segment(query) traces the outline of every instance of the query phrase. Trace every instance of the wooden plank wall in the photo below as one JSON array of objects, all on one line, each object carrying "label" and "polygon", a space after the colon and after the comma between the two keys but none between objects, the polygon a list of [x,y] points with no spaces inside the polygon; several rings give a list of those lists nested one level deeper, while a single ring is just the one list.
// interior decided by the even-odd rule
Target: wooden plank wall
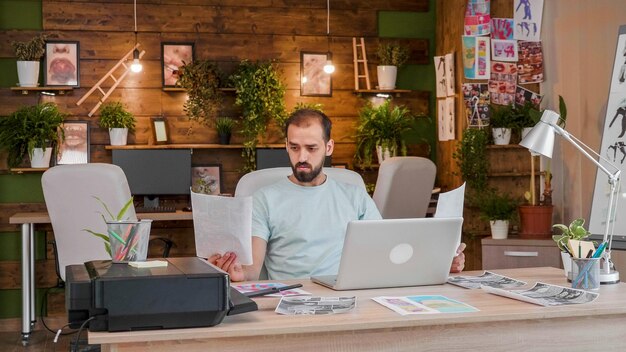
[{"label": "wooden plank wall", "polygon": [[[215,60],[226,74],[232,72],[240,60],[277,60],[287,87],[285,99],[287,109],[291,110],[297,102],[320,102],[334,123],[333,137],[337,141],[333,162],[352,165],[354,150],[354,130],[359,110],[365,102],[353,93],[352,36],[365,37],[371,78],[375,81],[375,49],[378,43],[377,14],[378,10],[428,12],[428,0],[405,1],[401,0],[331,0],[330,24],[331,38],[330,47],[337,70],[333,77],[333,97],[301,97],[299,89],[300,75],[300,51],[327,52],[326,21],[326,0],[137,0],[137,39],[146,53],[143,59],[144,70],[139,74],[129,74],[108,100],[122,102],[138,119],[136,132],[128,137],[131,144],[145,144],[150,142],[150,117],[163,116],[167,119],[172,143],[217,143],[217,135],[212,128],[195,125],[190,136],[186,133],[191,125],[181,108],[187,95],[183,92],[164,92],[161,87],[160,43],[174,41],[195,42],[195,58]],[[70,115],[69,120],[88,120],[91,125],[91,162],[111,162],[111,152],[104,149],[109,142],[106,131],[97,127],[98,112],[92,118],[86,115],[99,99],[95,94],[78,107],[75,103],[134,45],[133,0],[43,0],[43,29],[55,39],[80,40],[80,87],[69,94],[51,97],[34,94],[22,95],[7,88],[0,88],[0,116],[9,114],[21,106],[51,100]],[[238,150],[195,150],[193,160],[195,164],[223,164],[224,192],[232,192],[241,174],[237,171],[243,164]],[[154,223],[156,234],[172,238],[177,244],[172,255],[189,255],[194,253],[189,223]],[[0,58],[13,58],[10,42],[16,40],[29,40],[36,31],[0,30]],[[396,102],[408,105],[414,112],[429,115],[429,92],[415,92],[398,97]],[[428,41],[419,39],[401,39],[411,47],[411,64],[429,64]],[[49,259],[37,276],[37,286],[52,285],[54,268]],[[227,93],[220,115],[236,117],[241,113],[234,106],[234,94]],[[2,274],[0,288],[19,288],[18,276]],[[42,204],[25,205],[10,204],[2,206],[6,211],[40,209]],[[280,135],[273,129],[262,139],[268,143],[281,143]],[[18,272],[17,264],[15,268],[3,266],[2,272]],[[420,155],[428,155],[427,148],[413,148]],[[17,226],[3,226],[5,231],[18,231]],[[233,143],[241,142],[241,136],[235,135]],[[5,171],[7,164],[0,164]]]}]

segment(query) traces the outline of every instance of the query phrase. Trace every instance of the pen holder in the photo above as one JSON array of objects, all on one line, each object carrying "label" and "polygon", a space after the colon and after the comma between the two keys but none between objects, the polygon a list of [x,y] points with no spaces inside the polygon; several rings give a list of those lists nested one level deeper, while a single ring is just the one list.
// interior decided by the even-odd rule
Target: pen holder
[{"label": "pen holder", "polygon": [[600,258],[572,258],[572,288],[587,290],[598,290],[600,286]]},{"label": "pen holder", "polygon": [[111,255],[113,263],[125,263],[131,261],[145,261],[147,257],[149,238],[152,220],[143,220],[139,221],[107,221],[107,230],[109,237]]}]

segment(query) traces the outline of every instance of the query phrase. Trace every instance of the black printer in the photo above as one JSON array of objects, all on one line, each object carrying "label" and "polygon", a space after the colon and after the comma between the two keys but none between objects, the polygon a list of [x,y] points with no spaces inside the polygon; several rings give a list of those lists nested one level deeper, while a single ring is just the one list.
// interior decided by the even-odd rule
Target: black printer
[{"label": "black printer", "polygon": [[256,303],[229,286],[229,275],[207,264],[203,259],[193,258],[166,258],[168,263],[167,267],[136,268],[124,263],[113,263],[109,261],[95,261],[87,262],[83,265],[71,265],[66,267],[66,305],[70,327],[77,328],[89,318],[94,318],[88,323],[89,331],[120,331],[162,329],[213,326],[219,324],[226,315],[232,315],[257,310]]}]

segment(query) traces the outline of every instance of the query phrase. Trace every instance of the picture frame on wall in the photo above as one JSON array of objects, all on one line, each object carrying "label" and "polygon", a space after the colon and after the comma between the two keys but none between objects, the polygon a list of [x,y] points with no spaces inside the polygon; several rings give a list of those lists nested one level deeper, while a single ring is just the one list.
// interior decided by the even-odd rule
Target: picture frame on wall
[{"label": "picture frame on wall", "polygon": [[211,165],[197,166],[193,166],[191,174],[192,178],[191,183],[193,192],[212,195],[220,195],[223,188],[222,185],[222,168],[221,164],[209,164]]},{"label": "picture frame on wall", "polygon": [[171,88],[175,87],[179,77],[179,68],[184,65],[193,62],[194,58],[194,42],[161,42],[162,86]]},{"label": "picture frame on wall", "polygon": [[81,164],[90,163],[90,128],[89,121],[66,121],[61,126],[64,137],[58,147],[58,151],[56,161],[56,165]]},{"label": "picture frame on wall", "polygon": [[50,40],[45,43],[45,55],[43,68],[44,70],[44,86],[68,86],[76,88],[80,87],[80,62],[79,58],[80,52],[80,45],[79,41],[70,41]]},{"label": "picture frame on wall", "polygon": [[300,69],[301,77],[301,96],[332,96],[332,75],[324,72],[323,68],[328,59],[329,53],[301,51],[301,65]]},{"label": "picture frame on wall", "polygon": [[168,128],[165,117],[152,117],[151,120],[151,124],[152,136],[155,144],[165,144],[169,143],[169,133]]}]

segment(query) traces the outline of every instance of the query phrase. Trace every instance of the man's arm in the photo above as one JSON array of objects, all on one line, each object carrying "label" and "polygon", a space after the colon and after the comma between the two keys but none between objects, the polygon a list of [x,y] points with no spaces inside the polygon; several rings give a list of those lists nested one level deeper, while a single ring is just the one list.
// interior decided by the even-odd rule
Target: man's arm
[{"label": "man's arm", "polygon": [[451,273],[457,273],[461,272],[464,268],[465,262],[465,257],[464,252],[463,252],[466,247],[466,243],[461,243],[457,249],[456,253],[457,253],[453,260],[450,270]]},{"label": "man's arm", "polygon": [[241,265],[237,260],[237,256],[232,252],[226,252],[223,256],[219,254],[215,254],[207,259],[209,262],[219,267],[228,273],[232,282],[258,280],[261,269],[264,262],[267,246],[267,242],[261,238],[252,235],[252,247],[253,265]]}]

